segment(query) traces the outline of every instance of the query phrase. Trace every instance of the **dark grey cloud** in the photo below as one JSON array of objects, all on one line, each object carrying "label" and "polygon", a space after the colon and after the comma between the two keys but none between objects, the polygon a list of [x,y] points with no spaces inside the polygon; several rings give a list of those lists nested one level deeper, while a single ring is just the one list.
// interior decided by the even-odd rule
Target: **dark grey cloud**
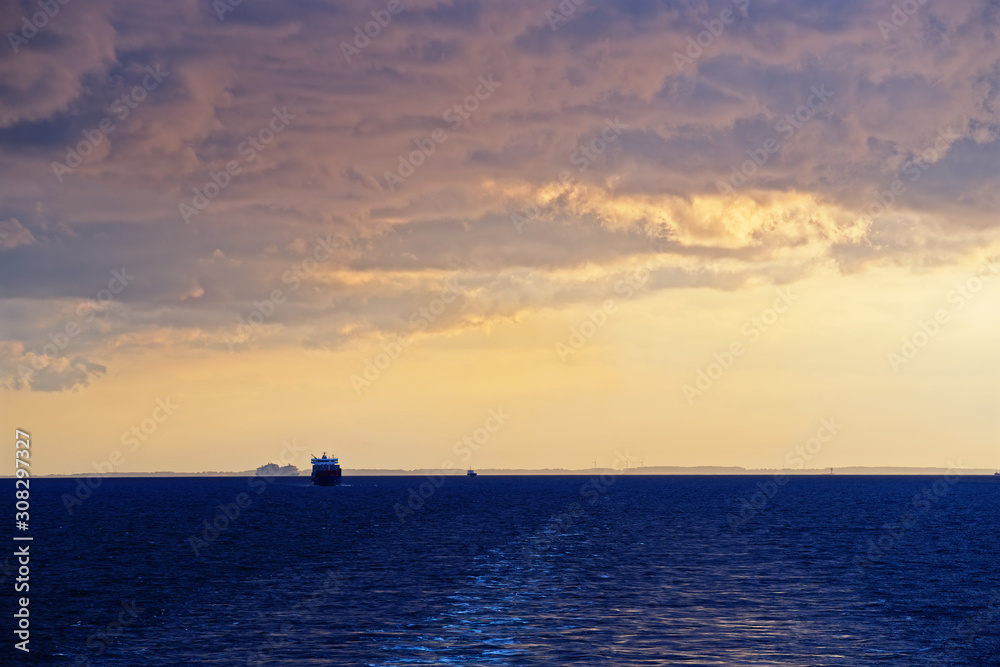
[{"label": "dark grey cloud", "polygon": [[[885,39],[877,23],[892,16],[892,2],[840,2],[729,2],[587,1],[553,31],[546,16],[555,3],[410,2],[348,63],[341,49],[383,4],[243,2],[220,20],[209,4],[106,2],[71,4],[19,53],[0,54],[0,222],[0,306],[18,316],[2,333],[8,365],[39,349],[78,304],[94,299],[117,269],[136,274],[95,327],[82,332],[34,388],[83,386],[123,346],[167,342],[173,331],[185,345],[216,347],[261,296],[285,288],[290,299],[246,346],[288,343],[332,346],[359,336],[405,331],[408,316],[452,275],[469,285],[468,297],[435,326],[456,327],[596,298],[625,267],[646,257],[654,243],[665,260],[650,289],[698,286],[735,290],[752,279],[780,282],[802,278],[823,263],[849,273],[881,261],[917,267],[960,258],[996,242],[1000,75],[995,2],[928,3]],[[149,66],[169,72],[71,172],[53,171],[143,78]],[[866,221],[873,196],[906,173],[946,129],[954,134],[889,209]],[[318,237],[338,238],[339,248],[293,292],[281,277],[308,257]],[[717,188],[771,138],[781,146],[726,200]],[[682,69],[673,60],[725,9],[735,19]],[[221,177],[232,160],[241,168],[187,225],[178,208]],[[573,160],[615,118],[628,127],[581,171]],[[384,174],[428,144],[435,148],[400,186],[389,188]],[[777,128],[804,105],[817,86],[834,94],[788,134]],[[293,115],[286,127],[248,160],[248,137],[266,136],[275,108]],[[455,105],[473,104],[457,129],[444,116]],[[519,234],[510,216],[528,209],[535,217]],[[482,100],[481,76],[501,83]],[[435,129],[445,132],[446,142],[427,144]],[[7,9],[7,25],[21,16]]]}]

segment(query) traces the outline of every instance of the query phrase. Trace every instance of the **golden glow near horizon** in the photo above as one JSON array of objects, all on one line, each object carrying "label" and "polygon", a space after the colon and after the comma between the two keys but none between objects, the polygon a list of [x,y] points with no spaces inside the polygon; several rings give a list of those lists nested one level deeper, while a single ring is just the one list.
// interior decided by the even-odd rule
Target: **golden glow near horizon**
[{"label": "golden glow near horizon", "polygon": [[[621,445],[647,465],[738,465],[750,468],[783,467],[786,455],[826,418],[835,416],[845,427],[806,467],[911,465],[944,466],[943,454],[969,467],[990,467],[995,451],[998,352],[993,344],[1000,280],[974,281],[984,263],[915,277],[901,270],[873,271],[871,275],[821,276],[778,288],[768,285],[734,291],[689,289],[612,293],[610,313],[597,304],[568,307],[422,337],[396,348],[387,337],[335,351],[279,345],[249,354],[216,350],[126,349],[112,356],[116,372],[80,392],[5,392],[7,412],[35,425],[38,470],[49,474],[96,470],[118,450],[117,472],[245,470],[274,459],[284,439],[294,439],[311,452],[335,450],[350,468],[438,468],[450,460],[483,468],[584,468],[608,458]],[[453,447],[499,407],[511,418],[468,461],[455,456]],[[947,322],[934,327],[935,312],[947,311]],[[912,405],[928,406],[924,414],[913,413]],[[52,410],[64,417],[56,421],[45,418]],[[731,355],[734,342],[742,347],[741,355]]]},{"label": "golden glow near horizon", "polygon": [[298,19],[255,23],[252,49],[238,7],[222,22],[182,5],[70,4],[51,26],[47,51],[31,43],[0,67],[0,83],[13,92],[0,112],[0,427],[32,432],[34,473],[248,470],[277,458],[286,441],[339,455],[345,468],[584,468],[611,464],[620,450],[648,466],[914,466],[1000,467],[1000,237],[997,233],[1000,107],[995,101],[995,42],[973,1],[919,8],[941,37],[933,41],[912,23],[884,36],[876,26],[885,9],[852,7],[823,29],[792,6],[780,21],[741,3],[739,20],[754,30],[733,29],[688,60],[671,58],[705,17],[698,6],[653,11],[642,20],[611,2],[600,20],[551,25],[532,3],[500,3],[442,21],[436,5],[420,2],[350,59],[335,45],[365,14],[363,8],[300,7]]}]

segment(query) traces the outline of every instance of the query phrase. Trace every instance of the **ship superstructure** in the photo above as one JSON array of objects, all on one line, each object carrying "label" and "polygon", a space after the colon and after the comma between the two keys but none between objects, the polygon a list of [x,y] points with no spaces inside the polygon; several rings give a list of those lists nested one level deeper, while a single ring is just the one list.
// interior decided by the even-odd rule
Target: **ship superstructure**
[{"label": "ship superstructure", "polygon": [[336,457],[330,457],[324,452],[321,457],[314,457],[311,459],[312,467],[311,480],[313,485],[329,486],[341,484],[342,470]]}]

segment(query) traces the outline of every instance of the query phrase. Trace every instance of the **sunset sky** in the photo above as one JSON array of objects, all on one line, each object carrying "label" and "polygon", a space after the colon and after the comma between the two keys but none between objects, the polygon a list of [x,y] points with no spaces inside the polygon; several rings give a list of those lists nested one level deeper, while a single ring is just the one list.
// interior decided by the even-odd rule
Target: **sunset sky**
[{"label": "sunset sky", "polygon": [[305,449],[292,463],[307,468],[309,453],[336,452],[345,468],[523,468],[608,466],[626,449],[633,464],[777,467],[833,419],[806,467],[864,465],[1000,467],[1000,5],[987,1],[746,2],[396,0],[365,2],[231,0],[160,2],[74,0],[45,17],[35,2],[3,3],[0,89],[0,424],[12,444],[14,427],[31,432],[33,474],[85,472],[115,455],[119,472],[245,470],[279,458],[286,439]]}]

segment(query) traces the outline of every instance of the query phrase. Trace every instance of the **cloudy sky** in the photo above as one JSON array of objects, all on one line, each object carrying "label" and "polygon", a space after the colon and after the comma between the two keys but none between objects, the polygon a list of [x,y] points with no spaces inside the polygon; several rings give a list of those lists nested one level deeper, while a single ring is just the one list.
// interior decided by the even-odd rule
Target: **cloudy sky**
[{"label": "cloudy sky", "polygon": [[1000,239],[997,214],[1000,203],[1000,5],[994,0],[867,1],[458,1],[188,0],[168,3],[73,0],[50,16],[27,0],[3,3],[0,74],[0,387],[3,426],[32,432],[35,473],[83,472],[113,457],[117,471],[244,470],[278,458],[284,440],[339,454],[346,468],[487,467],[582,467],[611,464],[618,449],[644,465],[900,465],[988,467],[1000,466]]}]

